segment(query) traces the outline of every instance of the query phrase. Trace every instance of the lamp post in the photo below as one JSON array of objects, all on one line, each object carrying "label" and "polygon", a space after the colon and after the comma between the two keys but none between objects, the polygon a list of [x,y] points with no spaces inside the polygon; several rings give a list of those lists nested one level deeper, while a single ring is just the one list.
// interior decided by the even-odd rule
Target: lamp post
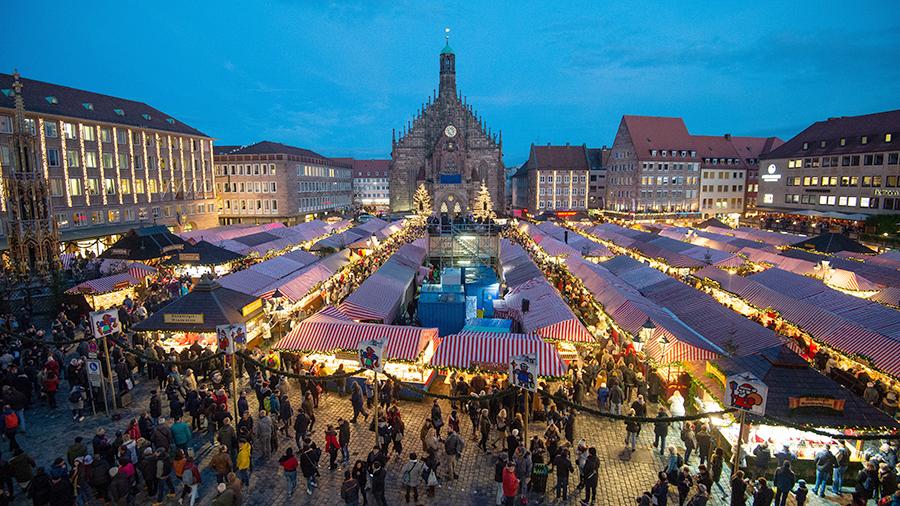
[{"label": "lamp post", "polygon": [[[633,344],[635,351],[640,355],[646,343],[650,341],[656,328],[656,326],[648,317],[633,340]],[[645,374],[649,374],[649,364],[648,362],[649,358],[645,356],[644,359],[645,365],[644,363]]]},{"label": "lamp post", "polygon": [[665,335],[661,335],[658,340],[658,343],[661,349],[662,354],[661,361],[663,363],[665,363],[667,371],[667,385],[670,380],[670,366],[666,362],[666,358],[668,349],[671,343]]}]

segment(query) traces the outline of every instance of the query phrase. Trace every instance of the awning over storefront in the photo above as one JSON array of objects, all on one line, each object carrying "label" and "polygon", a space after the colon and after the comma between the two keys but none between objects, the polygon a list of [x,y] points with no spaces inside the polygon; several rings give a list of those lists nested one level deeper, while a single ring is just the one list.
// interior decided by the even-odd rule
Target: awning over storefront
[{"label": "awning over storefront", "polygon": [[329,305],[323,311],[301,322],[274,346],[274,350],[304,353],[332,353],[336,351],[356,351],[359,343],[364,340],[379,338],[388,338],[385,354],[387,360],[416,361],[429,343],[437,338],[438,332],[437,328],[427,328],[353,322],[347,315]]},{"label": "awning over storefront", "polygon": [[[497,316],[511,318],[517,321],[524,333],[538,335],[544,339],[562,341],[590,343],[596,342],[593,337],[582,324],[556,290],[544,278],[534,278],[511,289],[501,301],[494,301],[495,313],[500,312]],[[527,299],[528,311],[523,311],[523,303]]]},{"label": "awning over storefront", "polygon": [[565,376],[566,366],[553,344],[543,341],[539,336],[519,334],[484,332],[464,332],[445,336],[442,340],[430,362],[431,366],[437,368],[451,368],[475,371],[507,372],[511,357],[528,353],[536,353],[538,357],[539,375],[558,377]]},{"label": "awning over storefront", "polygon": [[128,272],[124,272],[83,282],[67,290],[66,293],[72,295],[97,295],[114,292],[135,286],[139,286],[143,283],[140,278],[134,276]]}]

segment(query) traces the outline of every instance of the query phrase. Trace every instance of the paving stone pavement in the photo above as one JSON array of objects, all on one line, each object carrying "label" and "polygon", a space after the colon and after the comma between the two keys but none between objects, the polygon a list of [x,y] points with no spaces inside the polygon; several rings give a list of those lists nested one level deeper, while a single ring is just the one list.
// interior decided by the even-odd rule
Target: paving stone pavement
[{"label": "paving stone pavement", "polygon": [[[619,456],[624,446],[624,423],[581,414],[576,422],[576,436],[584,438],[598,449],[600,472],[597,505],[635,506],[635,498],[650,487],[663,463],[652,449],[653,432],[651,424],[645,424],[639,438],[639,449],[626,461]],[[45,406],[34,409],[26,415],[28,432],[18,439],[23,448],[41,465],[48,465],[56,456],[63,456],[75,437],[80,434],[88,442],[99,426],[106,427],[108,435],[124,429],[130,419],[146,408],[149,398],[148,392],[156,382],[139,381],[134,392],[136,401],[131,407],[119,410],[123,418],[116,423],[101,413],[88,417],[81,423],[73,422],[62,395],[57,409],[51,412]],[[328,472],[327,455],[323,455],[320,485],[311,497],[305,494],[302,477],[299,473],[296,494],[289,500],[286,493],[286,484],[276,460],[287,445],[293,445],[293,437],[280,439],[280,452],[266,463],[255,463],[249,489],[244,490],[244,505],[298,504],[303,505],[343,505],[339,493],[343,470]],[[460,468],[460,479],[441,485],[433,499],[421,492],[419,504],[458,506],[495,504],[494,456],[481,453],[472,437],[468,417],[463,417],[461,430],[466,437],[466,445]],[[324,449],[324,424],[335,421],[339,416],[349,419],[353,415],[349,399],[330,392],[321,400],[313,439]],[[400,405],[407,428],[403,452],[420,450],[419,429],[430,412],[430,403],[402,401]],[[207,467],[211,447],[208,440],[197,434],[194,440],[203,480],[198,504],[209,504],[214,494],[215,477]],[[364,460],[374,443],[373,433],[368,430],[368,424],[361,419],[351,429],[351,463],[358,458]],[[390,506],[405,505],[399,478],[401,468],[406,459],[394,457],[388,464],[386,497]],[[578,504],[570,490],[570,500],[566,503],[551,500],[555,475],[551,472],[546,489],[551,492],[546,501],[533,495],[529,503]],[[289,379],[291,402],[295,409],[300,405],[296,383]],[[531,423],[528,435],[543,434],[544,423]],[[729,504],[720,493],[714,493],[710,505]],[[831,503],[811,496],[807,504],[818,506]],[[668,445],[676,442],[678,431],[671,427]],[[15,504],[32,504],[22,494],[16,497]],[[449,402],[441,400],[444,416],[450,413]],[[135,504],[150,504],[142,493]],[[577,470],[570,480],[572,489],[577,482]],[[670,500],[670,504],[677,504],[677,492]],[[250,395],[251,408],[255,403],[255,396]],[[164,400],[164,415],[169,414]],[[165,504],[177,504],[173,499]]]}]

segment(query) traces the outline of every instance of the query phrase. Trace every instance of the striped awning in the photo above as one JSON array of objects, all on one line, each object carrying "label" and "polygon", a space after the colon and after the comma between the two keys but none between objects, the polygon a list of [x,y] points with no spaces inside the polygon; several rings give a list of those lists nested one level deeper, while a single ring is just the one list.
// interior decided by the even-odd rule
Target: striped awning
[{"label": "striped awning", "polygon": [[141,279],[135,277],[127,272],[117,274],[83,282],[66,291],[67,294],[97,295],[119,291],[134,286],[138,286],[142,284]]},{"label": "striped awning", "polygon": [[342,312],[354,320],[377,320],[382,321],[387,317],[387,313],[359,305],[349,301],[345,301],[340,307],[341,312]]},{"label": "striped awning", "polygon": [[337,351],[355,351],[359,343],[364,340],[387,337],[388,341],[385,353],[386,359],[391,360],[416,361],[429,343],[438,337],[438,329],[403,326],[360,323],[329,318],[302,322],[274,346],[274,350],[307,353],[317,352],[330,353]]},{"label": "striped awning", "polygon": [[136,278],[141,279],[148,276],[154,275],[158,272],[156,268],[147,265],[140,262],[134,262],[128,266],[128,273]]},{"label": "striped awning", "polygon": [[537,353],[540,376],[564,376],[566,372],[566,365],[560,357],[555,346],[534,335],[502,333],[479,332],[465,333],[446,335],[442,340],[430,362],[431,366],[437,368],[455,368],[473,370],[505,371],[512,356],[528,353]]}]

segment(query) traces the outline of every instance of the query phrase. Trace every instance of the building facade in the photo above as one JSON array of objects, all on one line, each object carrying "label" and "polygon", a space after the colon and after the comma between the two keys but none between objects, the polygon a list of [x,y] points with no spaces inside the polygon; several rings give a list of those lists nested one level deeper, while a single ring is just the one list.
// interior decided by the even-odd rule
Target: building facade
[{"label": "building facade", "polygon": [[483,181],[490,191],[495,211],[499,214],[504,214],[505,173],[502,158],[502,136],[491,131],[470,104],[458,94],[456,86],[455,55],[448,41],[439,56],[439,90],[437,96],[430,97],[398,136],[392,135],[391,165],[389,170],[390,206],[392,211],[409,211],[413,206],[413,195],[419,184],[424,184],[431,195],[434,208],[436,213],[467,214]]},{"label": "building facade", "polygon": [[810,212],[829,213],[829,217],[846,216],[857,221],[862,215],[900,214],[900,110],[858,116],[834,118],[816,122],[782,145],[761,157],[761,172],[757,204],[760,210],[767,213],[806,214]]},{"label": "building facade", "polygon": [[537,146],[532,144],[530,148],[529,159],[516,174],[514,183],[518,208],[535,215],[545,212],[586,210],[588,208],[589,178],[590,169],[587,146],[555,145]]},{"label": "building facade", "polygon": [[611,150],[606,145],[601,148],[588,148],[588,160],[590,168],[588,198],[588,209],[603,209],[604,207],[606,188],[606,167],[609,161]]},{"label": "building facade", "polygon": [[[144,103],[28,79],[21,79],[26,128],[36,141],[34,156],[49,189],[52,211],[63,247],[68,252],[89,250],[98,253],[130,229],[153,223],[167,226],[176,232],[216,225],[215,190],[212,165],[212,139],[203,133]],[[0,73],[0,168],[7,178],[13,162],[12,137],[15,106],[14,76]],[[0,211],[6,213],[7,202],[2,202]],[[1,244],[6,247],[7,239],[4,230]]]},{"label": "building facade", "polygon": [[638,116],[626,116],[622,118],[612,148],[607,172],[605,209],[615,212],[659,216],[683,217],[699,216],[700,160],[694,147],[692,138],[681,118]]},{"label": "building facade", "polygon": [[360,160],[349,158],[335,158],[336,161],[350,163],[352,170],[353,202],[355,206],[373,210],[388,210],[390,201],[389,178],[390,160],[376,159]]},{"label": "building facade", "polygon": [[216,186],[219,197],[219,223],[224,224],[258,224],[281,222],[291,225],[317,218],[330,213],[349,209],[352,205],[352,168],[350,163],[332,160],[309,150],[268,141],[263,141],[247,146],[218,146],[215,155]]}]

